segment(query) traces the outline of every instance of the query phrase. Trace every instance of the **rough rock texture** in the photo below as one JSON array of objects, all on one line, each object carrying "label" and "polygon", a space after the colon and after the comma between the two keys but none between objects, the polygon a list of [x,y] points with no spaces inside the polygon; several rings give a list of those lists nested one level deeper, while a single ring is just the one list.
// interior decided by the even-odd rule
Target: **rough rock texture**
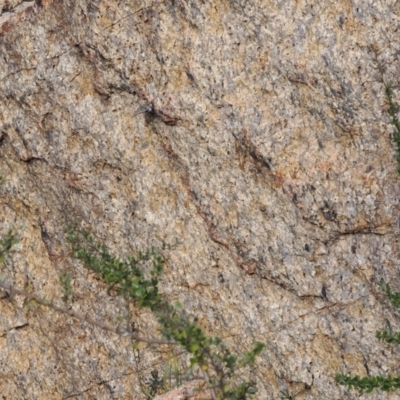
[{"label": "rough rock texture", "polygon": [[211,395],[201,392],[201,387],[204,386],[204,381],[194,381],[186,384],[177,389],[168,392],[162,395],[154,397],[154,400],[212,400]]},{"label": "rough rock texture", "polygon": [[[179,243],[169,251],[163,290],[170,300],[180,300],[206,331],[224,338],[235,350],[244,351],[256,339],[267,345],[252,372],[259,386],[258,399],[278,399],[280,390],[287,390],[299,399],[398,399],[398,393],[359,396],[334,384],[335,372],[366,374],[400,373],[398,350],[375,340],[374,331],[387,326],[400,330],[400,322],[376,286],[382,277],[398,290],[400,189],[376,52],[387,79],[398,84],[400,48],[397,31],[400,3],[393,0],[380,1],[176,0],[154,1],[120,0],[0,1],[0,174],[5,180],[0,196],[0,233],[17,226],[22,238],[11,261],[3,265],[1,273],[20,288],[28,284],[39,296],[60,299],[59,273],[66,270],[74,276],[74,309],[113,324],[122,307],[119,300],[106,294],[106,286],[70,258],[62,226],[76,218],[114,251],[124,255],[163,241]],[[145,399],[139,385],[165,358],[161,352],[132,352],[128,340],[41,308],[23,307],[25,299],[3,297],[0,303],[0,393],[3,399]],[[140,330],[154,333],[154,325],[146,314],[135,317]]]}]

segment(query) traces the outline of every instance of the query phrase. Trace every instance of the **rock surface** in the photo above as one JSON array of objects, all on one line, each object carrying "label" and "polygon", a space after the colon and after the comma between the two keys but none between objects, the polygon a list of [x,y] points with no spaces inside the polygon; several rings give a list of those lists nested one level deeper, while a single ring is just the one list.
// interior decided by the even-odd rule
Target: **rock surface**
[{"label": "rock surface", "polygon": [[[398,399],[398,393],[358,396],[334,384],[335,372],[359,374],[400,374],[397,349],[377,342],[374,331],[385,326],[400,330],[400,321],[376,286],[382,278],[398,290],[400,186],[378,61],[386,79],[398,85],[398,37],[400,2],[237,0],[169,0],[148,2],[133,0],[0,1],[0,174],[5,180],[0,193],[0,233],[16,226],[21,238],[12,259],[3,265],[1,273],[19,287],[28,284],[38,295],[59,301],[60,297],[59,274],[65,270],[73,275],[74,310],[113,324],[123,308],[118,299],[107,295],[106,286],[71,259],[62,228],[74,218],[117,253],[124,255],[160,242],[179,243],[168,252],[163,291],[171,301],[180,300],[207,332],[225,339],[235,350],[244,351],[257,339],[267,346],[252,372],[258,383],[258,399],[279,399],[280,391],[288,390],[297,399]],[[0,303],[0,393],[3,399],[145,399],[140,386],[154,368],[162,369],[165,352],[132,351],[128,340],[42,308],[23,307],[25,298],[4,296]],[[153,333],[155,327],[148,315],[137,315],[135,321],[142,331]]]},{"label": "rock surface", "polygon": [[155,397],[154,400],[212,400],[211,395],[201,392],[200,388],[204,385],[204,381],[194,381],[186,384],[176,389],[164,394]]}]

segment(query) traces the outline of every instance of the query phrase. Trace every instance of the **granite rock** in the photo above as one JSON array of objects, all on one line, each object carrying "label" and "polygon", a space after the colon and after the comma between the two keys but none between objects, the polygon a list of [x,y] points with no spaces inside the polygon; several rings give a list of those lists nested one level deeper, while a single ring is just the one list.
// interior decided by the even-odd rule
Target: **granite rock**
[{"label": "granite rock", "polygon": [[[179,300],[208,334],[218,335],[237,351],[247,350],[256,339],[267,345],[250,375],[257,380],[259,399],[279,399],[280,391],[287,390],[299,399],[397,399],[399,395],[378,393],[360,396],[335,385],[335,372],[359,374],[399,374],[399,356],[394,347],[378,343],[374,332],[382,326],[400,330],[400,322],[376,286],[382,278],[398,290],[400,188],[390,124],[385,108],[383,79],[393,82],[397,97],[400,2],[331,1],[155,0],[8,1],[0,0],[0,174],[4,179],[0,196],[0,233],[17,227],[21,239],[11,259],[2,266],[1,274],[20,288],[27,284],[38,295],[60,302],[59,274],[65,270],[73,276],[73,309],[114,325],[124,306],[120,300],[107,294],[107,287],[71,258],[62,227],[74,219],[122,257],[163,241],[174,245],[168,252],[162,291],[170,301]],[[154,368],[163,369],[167,351],[132,351],[129,340],[42,308],[27,308],[22,297],[3,297],[0,303],[0,394],[6,399],[145,399],[141,386]],[[153,335],[157,328],[150,315],[136,314],[135,322],[141,331]]]}]

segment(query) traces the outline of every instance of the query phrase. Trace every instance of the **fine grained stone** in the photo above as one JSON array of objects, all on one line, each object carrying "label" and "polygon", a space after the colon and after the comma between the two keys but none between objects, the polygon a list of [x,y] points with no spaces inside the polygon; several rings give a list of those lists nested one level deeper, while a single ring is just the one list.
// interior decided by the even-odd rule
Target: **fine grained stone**
[{"label": "fine grained stone", "polygon": [[[0,227],[3,234],[11,227],[18,228],[21,239],[11,260],[3,265],[1,274],[20,287],[27,285],[40,296],[60,300],[59,273],[66,271],[73,275],[74,310],[113,324],[124,308],[121,301],[107,294],[107,287],[70,258],[62,227],[75,219],[118,254],[125,255],[164,241],[175,245],[168,251],[163,290],[169,301],[179,300],[209,334],[221,336],[235,351],[246,351],[256,339],[267,345],[250,375],[257,380],[259,399],[278,399],[280,390],[287,390],[298,399],[395,399],[399,395],[348,393],[334,383],[334,373],[372,374],[399,373],[399,358],[394,347],[379,343],[373,333],[380,328],[400,329],[400,322],[376,286],[381,278],[400,291],[398,271],[399,198],[400,188],[381,75],[397,87],[399,2],[331,1],[171,1],[102,0],[18,2],[2,0],[0,4],[0,175],[5,179],[0,196]],[[0,301],[0,392],[4,398],[25,399],[144,399],[140,386],[155,367],[162,371],[168,351],[132,351],[129,341],[42,308],[24,307],[25,299],[17,297]],[[142,332],[155,335],[156,325],[149,315],[137,314],[134,320]]]}]

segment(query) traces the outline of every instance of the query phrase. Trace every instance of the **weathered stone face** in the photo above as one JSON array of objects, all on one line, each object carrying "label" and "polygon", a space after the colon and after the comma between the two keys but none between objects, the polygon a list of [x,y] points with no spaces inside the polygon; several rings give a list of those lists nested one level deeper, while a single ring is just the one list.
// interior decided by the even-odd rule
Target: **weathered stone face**
[{"label": "weathered stone face", "polygon": [[[74,277],[74,309],[113,324],[123,305],[105,292],[107,287],[70,258],[62,227],[72,220],[79,220],[116,253],[124,255],[163,241],[179,244],[169,251],[163,289],[170,300],[180,300],[207,332],[225,339],[233,348],[243,352],[255,339],[267,344],[251,375],[258,381],[258,399],[278,399],[280,390],[288,390],[299,399],[325,399],[361,398],[338,387],[332,378],[336,372],[360,374],[398,373],[399,358],[394,348],[378,343],[373,332],[390,324],[395,331],[400,325],[375,285],[382,278],[399,290],[399,180],[385,107],[382,77],[377,69],[376,50],[387,80],[397,84],[399,2],[323,1],[205,1],[168,0],[144,3],[137,1],[56,1],[0,2],[0,175],[5,179],[0,196],[0,232],[19,227],[21,239],[12,260],[2,266],[2,273],[20,288],[26,283],[43,298],[60,299],[59,273],[68,270]],[[44,309],[23,308],[24,299],[17,297],[0,301],[0,392],[6,399],[62,399],[76,396],[80,399],[144,399],[138,383],[165,358],[161,351],[134,353],[128,341]],[[148,315],[134,317],[141,330],[154,335],[155,327]],[[375,393],[369,399],[387,398]]]}]

